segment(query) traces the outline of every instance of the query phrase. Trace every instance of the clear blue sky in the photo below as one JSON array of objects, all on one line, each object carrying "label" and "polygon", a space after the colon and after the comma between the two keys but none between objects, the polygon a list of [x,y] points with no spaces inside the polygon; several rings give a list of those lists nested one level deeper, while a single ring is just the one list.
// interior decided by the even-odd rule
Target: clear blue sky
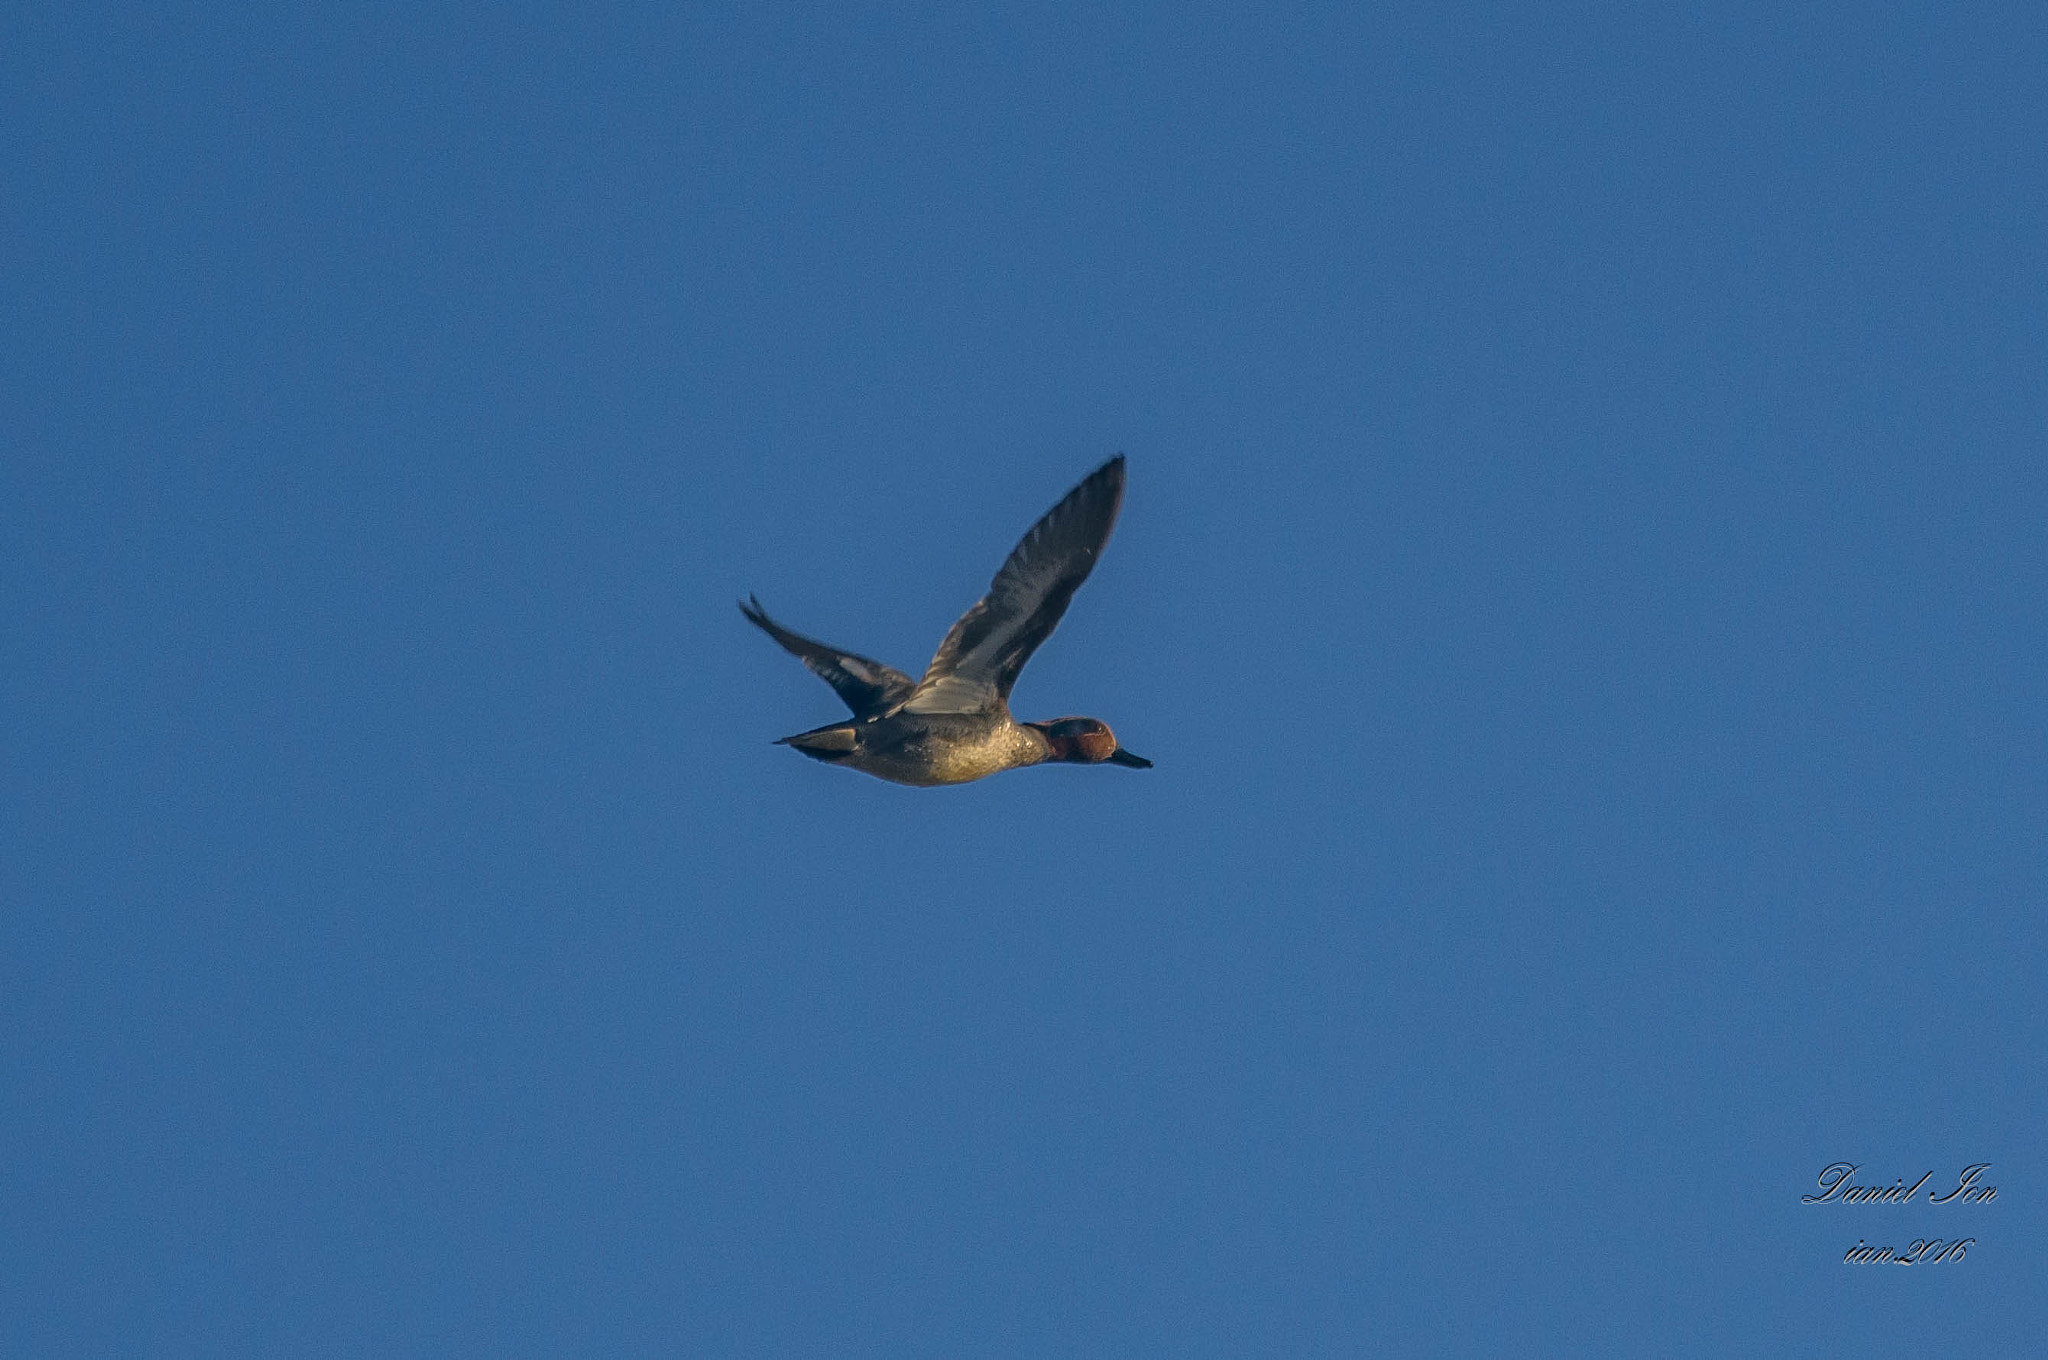
[{"label": "clear blue sky", "polygon": [[[472,6],[20,6],[0,27],[0,819],[0,1350],[10,1355],[589,1356],[2021,1355],[2045,1334],[2048,861],[2048,8],[1989,6]],[[891,787],[769,745],[841,710],[732,607],[751,590],[790,625],[916,671],[1032,519],[1114,451],[1130,456],[1125,515],[1102,563],[1015,693],[1020,716],[1099,715],[1156,770],[1041,768],[935,792]],[[1989,1205],[1800,1205],[1824,1165],[1846,1159],[1880,1183],[1991,1162]],[[1974,1235],[1961,1263],[1845,1267],[1845,1249]]]}]

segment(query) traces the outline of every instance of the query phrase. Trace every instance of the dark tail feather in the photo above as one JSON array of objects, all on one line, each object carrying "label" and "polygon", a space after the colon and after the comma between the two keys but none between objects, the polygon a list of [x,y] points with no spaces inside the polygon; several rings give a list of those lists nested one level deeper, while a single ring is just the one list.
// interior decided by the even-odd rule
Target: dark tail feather
[{"label": "dark tail feather", "polygon": [[776,744],[785,744],[812,758],[828,763],[843,761],[854,754],[857,744],[857,732],[851,724],[833,724],[777,740]]}]

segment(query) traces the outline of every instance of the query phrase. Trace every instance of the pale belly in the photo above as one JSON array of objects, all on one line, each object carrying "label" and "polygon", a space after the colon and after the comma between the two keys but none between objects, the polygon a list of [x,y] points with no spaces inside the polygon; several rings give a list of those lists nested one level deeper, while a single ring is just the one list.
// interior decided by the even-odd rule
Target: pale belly
[{"label": "pale belly", "polygon": [[1045,756],[1043,749],[1015,727],[1001,727],[983,734],[921,732],[890,741],[863,744],[864,748],[840,763],[892,782],[924,787],[970,782],[1003,770],[1040,762]]}]

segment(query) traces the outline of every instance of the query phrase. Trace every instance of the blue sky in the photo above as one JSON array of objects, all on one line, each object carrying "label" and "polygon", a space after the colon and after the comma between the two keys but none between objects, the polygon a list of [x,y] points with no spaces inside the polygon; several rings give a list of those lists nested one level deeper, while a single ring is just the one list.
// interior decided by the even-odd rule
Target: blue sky
[{"label": "blue sky", "polygon": [[[0,47],[0,361],[9,420],[0,472],[0,1349],[19,1355],[1444,1355],[2019,1354],[2042,1335],[2046,606],[2048,14],[2036,6],[657,7],[358,7],[46,6],[7,19]],[[1099,568],[1015,691],[1019,716],[1099,715],[1156,770],[1041,768],[944,791],[895,788],[769,745],[841,710],[732,608],[750,590],[789,625],[916,671],[1032,519],[1115,451],[1130,457],[1124,518]],[[1975,1206],[1799,1204],[1835,1161],[1882,1185],[1989,1161],[1999,1197]],[[1960,1263],[1847,1267],[1850,1246],[1974,1236]]]}]

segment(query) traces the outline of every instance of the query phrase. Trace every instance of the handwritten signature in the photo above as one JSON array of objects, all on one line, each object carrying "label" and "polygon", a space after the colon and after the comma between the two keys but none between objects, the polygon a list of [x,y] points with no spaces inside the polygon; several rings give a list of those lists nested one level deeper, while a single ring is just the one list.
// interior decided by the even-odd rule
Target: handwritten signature
[{"label": "handwritten signature", "polygon": [[1907,1265],[1924,1263],[1929,1264],[1963,1260],[1968,1248],[1977,1240],[1973,1237],[1945,1242],[1941,1239],[1915,1239],[1905,1252],[1895,1252],[1891,1247],[1867,1247],[1861,1240],[1843,1256],[1844,1263],[1889,1263]]},{"label": "handwritten signature", "polygon": [[[1818,1188],[1823,1193],[1803,1195],[1801,1203],[1906,1203],[1933,1176],[1931,1171],[1907,1188],[1901,1176],[1892,1187],[1855,1184],[1852,1178],[1862,1165],[1836,1161],[1823,1169],[1818,1178]],[[1995,1199],[1997,1187],[1977,1184],[1991,1162],[1968,1165],[1960,1174],[1958,1185],[1945,1195],[1929,1189],[1927,1203],[1942,1204],[1953,1202],[1980,1203]]]},{"label": "handwritten signature", "polygon": [[[1890,1186],[1873,1183],[1858,1184],[1854,1176],[1863,1169],[1860,1163],[1834,1162],[1823,1168],[1817,1179],[1817,1193],[1802,1195],[1802,1204],[1908,1204],[1934,1175],[1929,1171],[1909,1187],[1901,1176]],[[1842,1256],[1844,1264],[1934,1264],[1963,1260],[1975,1237],[1956,1239],[1915,1239],[1902,1251],[1889,1246],[1869,1246],[1862,1238]],[[1997,1198],[1997,1186],[1982,1183],[1991,1162],[1970,1164],[1962,1169],[1954,1187],[1942,1194],[1940,1185],[1928,1190],[1924,1202],[1937,1205],[1986,1203]]]}]

